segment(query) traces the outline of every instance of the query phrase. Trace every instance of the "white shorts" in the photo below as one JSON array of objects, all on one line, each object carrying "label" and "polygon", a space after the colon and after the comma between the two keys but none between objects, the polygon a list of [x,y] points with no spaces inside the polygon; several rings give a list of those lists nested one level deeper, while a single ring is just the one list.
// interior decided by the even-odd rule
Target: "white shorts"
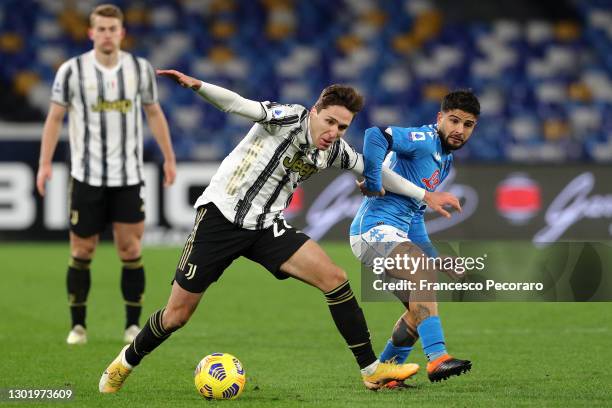
[{"label": "white shorts", "polygon": [[360,235],[350,235],[350,243],[353,254],[366,266],[372,267],[374,258],[381,257],[386,257],[394,250],[396,246],[403,242],[410,242],[407,233],[395,227],[388,225],[381,225],[372,228],[366,232]]}]

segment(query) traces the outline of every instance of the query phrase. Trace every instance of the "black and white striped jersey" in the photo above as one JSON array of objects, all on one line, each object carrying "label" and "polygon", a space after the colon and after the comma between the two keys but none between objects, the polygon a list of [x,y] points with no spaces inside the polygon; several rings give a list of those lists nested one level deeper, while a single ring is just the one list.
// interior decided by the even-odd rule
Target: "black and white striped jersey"
[{"label": "black and white striped jersey", "polygon": [[330,167],[352,169],[359,159],[359,154],[343,140],[339,139],[325,151],[314,148],[308,129],[308,110],[302,106],[262,102],[266,117],[255,123],[246,136],[223,161],[212,179],[210,184],[196,202],[195,207],[212,202],[219,208],[226,218],[238,226],[247,229],[261,229],[270,227],[275,219],[283,216],[282,212],[288,205],[297,186],[321,170]]},{"label": "black and white striped jersey", "polygon": [[58,70],[52,90],[52,101],[68,108],[69,116],[69,133],[71,153],[71,174],[75,179],[93,186],[121,186],[138,184],[144,179],[142,158],[143,138],[142,104],[152,104],[158,101],[157,86],[154,72],[148,61],[125,52],[120,51],[118,65],[109,69],[96,62],[93,50],[65,62]]}]

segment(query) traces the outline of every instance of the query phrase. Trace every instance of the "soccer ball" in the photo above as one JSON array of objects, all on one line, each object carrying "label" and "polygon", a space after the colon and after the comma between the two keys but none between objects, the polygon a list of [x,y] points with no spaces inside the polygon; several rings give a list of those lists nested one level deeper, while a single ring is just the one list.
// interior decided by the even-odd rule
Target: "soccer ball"
[{"label": "soccer ball", "polygon": [[196,389],[200,395],[207,399],[235,399],[241,394],[245,386],[246,381],[245,372],[239,360],[231,354],[223,353],[213,353],[203,358],[196,367],[194,380]]}]

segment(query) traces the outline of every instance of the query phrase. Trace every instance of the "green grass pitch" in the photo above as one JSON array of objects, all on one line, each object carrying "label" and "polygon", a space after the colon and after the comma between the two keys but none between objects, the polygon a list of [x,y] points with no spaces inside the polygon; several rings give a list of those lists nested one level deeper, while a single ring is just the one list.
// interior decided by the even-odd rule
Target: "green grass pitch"
[{"label": "green grass pitch", "polygon": [[[173,336],[137,368],[118,395],[100,395],[96,387],[101,373],[121,348],[124,315],[119,286],[119,263],[111,244],[102,244],[93,263],[88,315],[89,344],[70,348],[64,343],[70,324],[65,291],[65,270],[68,257],[68,244],[11,244],[3,243],[0,249],[2,276],[0,335],[0,388],[47,388],[69,386],[75,391],[74,400],[58,406],[98,407],[119,406],[175,407],[190,406],[282,407],[301,406],[337,407],[518,406],[604,406],[612,402],[612,318],[612,303],[441,303],[441,315],[449,350],[458,357],[474,361],[471,373],[436,384],[429,383],[423,369],[426,363],[419,342],[409,360],[420,364],[423,370],[410,382],[414,387],[406,390],[371,392],[362,387],[357,366],[334,326],[321,293],[296,280],[277,281],[259,266],[243,259],[235,262],[207,293],[189,324]],[[210,402],[204,400],[194,391],[193,369],[201,357],[216,351],[233,353],[242,361],[247,373],[247,389],[237,401]],[[165,303],[181,248],[145,248],[144,257],[148,279],[143,320]],[[402,309],[399,303],[362,303],[376,350],[380,351]],[[323,245],[334,260],[349,272],[355,292],[359,292],[359,266],[346,243],[328,243]],[[23,406],[36,404],[11,404],[0,400],[0,406]],[[38,406],[58,405],[49,401]]]}]

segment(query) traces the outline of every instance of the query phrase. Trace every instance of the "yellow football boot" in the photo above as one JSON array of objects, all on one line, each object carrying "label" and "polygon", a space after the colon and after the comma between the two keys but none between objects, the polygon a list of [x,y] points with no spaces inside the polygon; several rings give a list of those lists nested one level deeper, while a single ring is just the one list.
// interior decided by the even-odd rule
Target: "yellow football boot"
[{"label": "yellow football boot", "polygon": [[369,390],[377,390],[386,383],[393,380],[402,381],[415,375],[419,369],[419,365],[411,363],[407,364],[385,363],[379,362],[374,372],[370,375],[364,375],[362,376],[364,384]]},{"label": "yellow football boot", "polygon": [[99,391],[102,393],[115,393],[119,391],[126,379],[132,371],[131,367],[127,366],[122,362],[125,351],[130,345],[126,345],[119,354],[105,370],[100,379],[99,384]]}]

